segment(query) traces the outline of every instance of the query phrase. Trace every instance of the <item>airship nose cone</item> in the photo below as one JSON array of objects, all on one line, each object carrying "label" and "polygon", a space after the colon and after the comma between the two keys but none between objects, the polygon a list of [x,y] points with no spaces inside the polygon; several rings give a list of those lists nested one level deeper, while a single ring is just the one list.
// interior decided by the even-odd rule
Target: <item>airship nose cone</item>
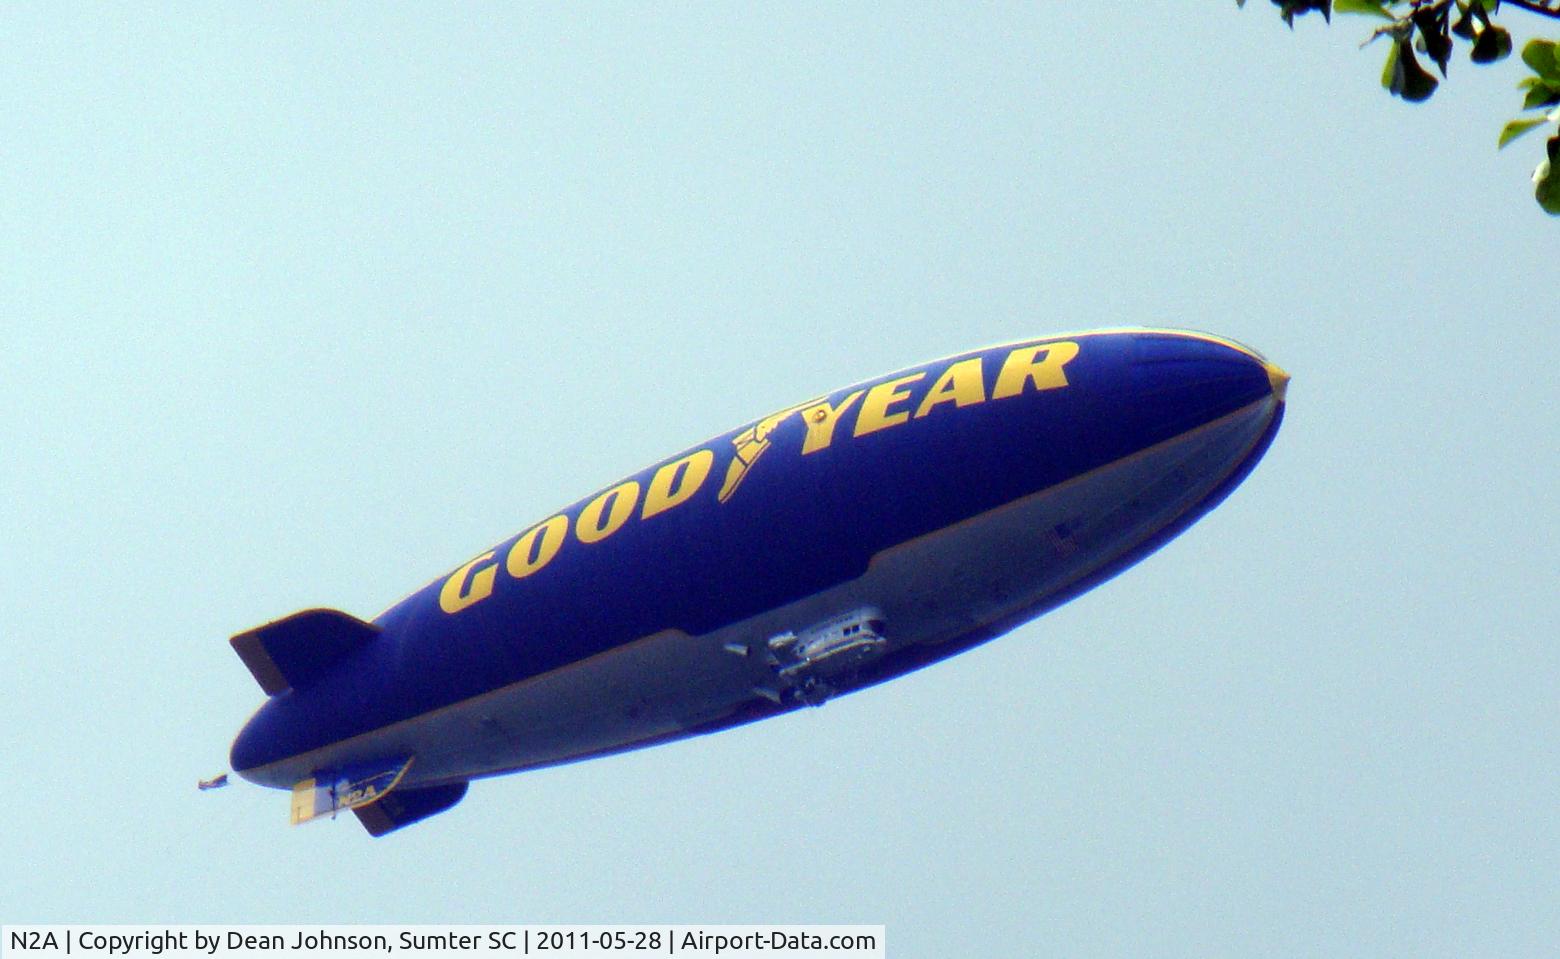
[{"label": "airship nose cone", "polygon": [[1272,394],[1281,403],[1285,401],[1287,388],[1291,378],[1289,374],[1275,364],[1267,363],[1265,365]]},{"label": "airship nose cone", "polygon": [[1256,404],[1263,404],[1269,414],[1281,402],[1289,376],[1257,352],[1234,341],[1205,334],[1167,331],[1139,337],[1134,350],[1134,379],[1138,413],[1166,435],[1177,435]]}]

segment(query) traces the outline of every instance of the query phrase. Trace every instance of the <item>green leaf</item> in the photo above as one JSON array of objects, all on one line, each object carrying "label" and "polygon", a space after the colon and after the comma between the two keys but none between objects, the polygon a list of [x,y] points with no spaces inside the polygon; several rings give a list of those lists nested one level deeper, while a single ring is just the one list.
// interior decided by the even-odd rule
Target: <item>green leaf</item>
[{"label": "green leaf", "polygon": [[1497,62],[1509,56],[1513,47],[1511,36],[1504,28],[1492,25],[1482,31],[1473,44],[1469,57],[1474,63],[1485,64]]},{"label": "green leaf", "polygon": [[1280,7],[1280,15],[1292,29],[1293,25],[1293,18],[1297,15],[1304,15],[1314,10],[1322,13],[1324,18],[1330,23],[1332,4],[1331,0],[1273,0],[1274,4]]},{"label": "green leaf", "polygon": [[1478,32],[1475,27],[1475,15],[1470,8],[1459,0],[1457,7],[1459,11],[1459,18],[1452,24],[1451,33],[1467,41],[1475,40]]},{"label": "green leaf", "polygon": [[1333,0],[1333,11],[1339,13],[1369,15],[1376,16],[1390,21],[1396,19],[1386,8],[1384,0]]},{"label": "green leaf", "polygon": [[1560,177],[1555,170],[1555,165],[1547,158],[1540,163],[1533,176],[1535,199],[1544,210],[1551,215],[1560,216]]},{"label": "green leaf", "polygon": [[1519,136],[1547,122],[1547,118],[1542,117],[1527,119],[1521,118],[1509,121],[1502,129],[1499,138],[1498,148],[1503,148]]},{"label": "green leaf", "polygon": [[1560,86],[1553,86],[1539,79],[1528,90],[1524,98],[1523,109],[1531,109],[1560,103]]},{"label": "green leaf", "polygon": [[1556,42],[1534,38],[1528,41],[1522,50],[1522,59],[1534,72],[1546,79],[1560,80],[1560,65],[1557,65],[1555,54]]},{"label": "green leaf", "polygon": [[1429,99],[1438,87],[1438,81],[1419,64],[1413,52],[1412,42],[1406,38],[1393,45],[1393,52],[1389,53],[1382,80],[1391,93],[1408,102],[1422,102]]},{"label": "green leaf", "polygon": [[1453,50],[1453,42],[1448,34],[1446,18],[1451,7],[1441,7],[1439,12],[1429,7],[1423,7],[1414,11],[1411,18],[1420,35],[1421,48],[1436,64],[1442,75],[1446,76],[1446,67]]},{"label": "green leaf", "polygon": [[1381,78],[1381,83],[1384,88],[1395,94],[1400,87],[1401,53],[1402,47],[1401,43],[1392,43],[1385,61]]}]

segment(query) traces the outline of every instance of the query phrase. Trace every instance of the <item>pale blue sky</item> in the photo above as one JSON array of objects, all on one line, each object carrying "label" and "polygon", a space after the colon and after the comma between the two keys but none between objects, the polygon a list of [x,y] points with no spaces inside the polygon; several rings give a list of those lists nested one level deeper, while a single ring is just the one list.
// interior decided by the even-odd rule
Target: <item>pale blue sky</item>
[{"label": "pale blue sky", "polygon": [[[1403,107],[1376,88],[1381,50],[1356,51],[1366,21],[1301,21],[1292,36],[1265,3],[988,6],[938,14],[917,6],[387,6],[108,9],[9,4],[0,16],[0,516],[5,826],[0,829],[0,921],[681,921],[886,922],[893,955],[1541,955],[1560,940],[1557,592],[1555,242],[1560,230],[1529,198],[1539,140],[1494,152],[1519,72],[1454,63],[1452,80],[1426,108]],[[1179,540],[1115,582],[973,653],[829,706],[721,735],[561,769],[478,783],[456,810],[379,842],[350,821],[288,829],[286,794],[248,786],[197,794],[262,694],[226,644],[228,635],[311,604],[368,615],[553,509],[702,438],[848,381],[986,343],[1101,325],[1189,325],[1247,341],[1295,374],[1288,420],[1264,462],[1230,500]]]}]

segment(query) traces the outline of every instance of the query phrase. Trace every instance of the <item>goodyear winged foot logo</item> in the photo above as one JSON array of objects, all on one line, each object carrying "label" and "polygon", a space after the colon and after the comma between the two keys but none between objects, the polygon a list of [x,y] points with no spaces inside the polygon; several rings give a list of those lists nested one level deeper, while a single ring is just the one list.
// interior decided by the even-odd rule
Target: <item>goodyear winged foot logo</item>
[{"label": "goodyear winged foot logo", "polygon": [[735,451],[717,498],[720,503],[727,502],[758,459],[771,445],[770,435],[787,418],[797,412],[817,405],[821,401],[816,399],[774,413],[762,419],[752,427],[738,434],[732,441]]}]

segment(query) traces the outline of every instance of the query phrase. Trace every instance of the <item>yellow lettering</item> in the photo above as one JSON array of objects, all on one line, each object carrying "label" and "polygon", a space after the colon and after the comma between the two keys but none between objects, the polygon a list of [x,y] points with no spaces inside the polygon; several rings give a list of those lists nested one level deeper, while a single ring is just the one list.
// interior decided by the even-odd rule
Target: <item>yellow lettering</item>
[{"label": "yellow lettering", "polygon": [[641,519],[645,519],[665,511],[686,501],[696,493],[708,476],[714,459],[713,451],[706,449],[701,450],[659,468],[652,478],[647,489]]},{"label": "yellow lettering", "polygon": [[908,389],[901,389],[925,377],[924,371],[873,386],[867,393],[855,423],[854,436],[858,437],[905,422],[910,417],[908,412],[889,413],[890,406],[910,399]]},{"label": "yellow lettering", "polygon": [[496,556],[494,551],[487,551],[461,567],[448,578],[440,591],[439,602],[441,609],[447,613],[454,614],[491,595],[496,574],[496,564],[484,567],[473,574],[472,569]]},{"label": "yellow lettering", "polygon": [[1048,390],[1068,386],[1063,367],[1078,355],[1079,349],[1077,342],[1063,341],[1016,349],[1008,355],[1000,372],[991,398],[995,400],[1020,395],[1028,383],[1033,383],[1036,390]]},{"label": "yellow lettering", "polygon": [[981,358],[972,358],[952,364],[945,370],[924,398],[914,414],[916,418],[925,417],[936,405],[951,402],[960,408],[986,401]]},{"label": "yellow lettering", "polygon": [[534,527],[519,538],[510,550],[506,559],[506,569],[513,578],[522,579],[536,572],[548,564],[559,552],[567,533],[569,521],[566,516],[557,515]]},{"label": "yellow lettering", "polygon": [[589,544],[604,540],[623,526],[632,514],[639,496],[640,487],[637,481],[629,480],[598,495],[581,512],[576,525],[576,536],[581,542]]},{"label": "yellow lettering", "polygon": [[804,409],[802,417],[807,431],[801,453],[808,454],[830,447],[836,424],[840,417],[851,408],[864,392],[857,390],[846,396],[837,407],[831,407],[826,399]]}]

